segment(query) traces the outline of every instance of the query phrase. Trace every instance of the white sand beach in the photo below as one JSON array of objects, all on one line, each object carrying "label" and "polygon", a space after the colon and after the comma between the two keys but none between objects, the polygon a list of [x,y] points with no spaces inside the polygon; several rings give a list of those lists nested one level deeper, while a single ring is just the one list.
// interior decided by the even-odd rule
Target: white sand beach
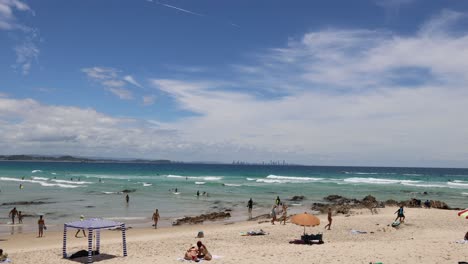
[{"label": "white sand beach", "polygon": [[[242,222],[230,224],[218,223],[161,228],[156,230],[149,228],[134,228],[127,231],[128,249],[128,257],[122,257],[121,238],[119,231],[107,231],[102,234],[101,250],[102,256],[94,258],[96,263],[178,263],[187,248],[199,240],[195,237],[198,231],[202,230],[206,236],[201,239],[211,253],[220,258],[214,259],[210,263],[358,263],[381,262],[386,264],[393,263],[456,263],[468,260],[468,244],[457,244],[456,240],[461,240],[468,229],[468,222],[458,217],[455,211],[447,210],[406,208],[406,221],[397,229],[389,226],[395,217],[394,213],[397,208],[384,208],[372,216],[368,210],[353,210],[350,216],[338,215],[334,217],[332,230],[328,231],[323,228],[327,222],[325,214],[319,216],[322,222],[319,227],[305,228],[308,233],[323,232],[325,244],[319,245],[302,245],[288,244],[289,241],[300,238],[304,228],[288,222],[285,226],[277,224],[250,222]],[[76,263],[76,261],[62,259],[62,232],[47,232],[44,238],[36,238],[36,234],[20,234],[1,238],[0,245],[7,252],[14,263],[46,263],[50,264],[67,263]],[[69,240],[68,252],[74,252],[81,249],[86,249],[87,239],[70,236]],[[270,234],[263,236],[240,236],[241,232],[262,229]],[[351,234],[352,229],[368,232],[366,234]]]}]

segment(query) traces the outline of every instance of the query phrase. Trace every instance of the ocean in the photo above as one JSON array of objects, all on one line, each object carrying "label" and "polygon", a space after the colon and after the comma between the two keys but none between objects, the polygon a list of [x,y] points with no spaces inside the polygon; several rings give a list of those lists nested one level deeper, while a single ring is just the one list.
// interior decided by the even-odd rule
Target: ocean
[{"label": "ocean", "polygon": [[[158,207],[162,218],[162,225],[169,225],[175,218],[188,215],[195,215],[225,209],[233,209],[233,220],[241,220],[245,217],[247,200],[251,198],[255,201],[254,215],[268,213],[277,195],[297,211],[307,210],[313,202],[323,202],[322,198],[333,193],[350,198],[361,198],[370,194],[381,200],[391,199],[404,200],[411,198],[441,200],[453,207],[467,207],[468,187],[468,169],[446,168],[351,167],[327,166],[283,166],[249,165],[111,163],[25,162],[0,162],[0,233],[24,232],[34,230],[38,215],[44,215],[49,227],[62,228],[64,222],[78,220],[81,214],[87,217],[100,217],[143,225],[147,225],[151,220],[152,212]],[[23,226],[9,226],[8,212],[15,206],[4,203],[36,201],[41,204],[16,205],[17,209],[30,216],[25,218]],[[305,200],[298,202],[291,202],[287,199],[296,196],[305,196]],[[124,189],[129,191],[130,202],[126,204]],[[200,198],[195,194],[200,191]],[[178,194],[174,194],[176,187]]]}]

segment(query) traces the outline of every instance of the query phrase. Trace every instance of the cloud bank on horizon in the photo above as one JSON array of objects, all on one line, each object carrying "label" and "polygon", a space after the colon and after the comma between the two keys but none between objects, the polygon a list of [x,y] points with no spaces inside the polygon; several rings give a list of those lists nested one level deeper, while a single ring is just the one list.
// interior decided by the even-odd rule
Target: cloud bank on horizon
[{"label": "cloud bank on horizon", "polygon": [[[135,67],[102,60],[94,63],[73,65],[77,80],[81,80],[86,96],[105,98],[95,101],[88,99],[84,105],[65,100],[65,93],[56,96],[67,103],[52,102],[39,91],[33,97],[25,93],[17,94],[12,90],[0,91],[0,154],[63,154],[118,157],[166,158],[176,160],[200,160],[217,161],[248,160],[253,161],[286,160],[291,163],[338,165],[439,166],[468,167],[468,121],[465,114],[468,109],[468,31],[463,26],[468,22],[468,13],[445,8],[427,16],[411,33],[386,28],[326,26],[285,37],[282,44],[236,52],[241,59],[220,63],[177,66],[172,62],[159,62],[160,71],[153,71],[154,65],[139,65]],[[23,1],[0,0],[0,29],[2,22],[13,25],[19,22],[10,15],[14,9],[33,12]],[[413,4],[417,1],[401,0],[392,2],[376,1],[374,5],[392,8]]]}]

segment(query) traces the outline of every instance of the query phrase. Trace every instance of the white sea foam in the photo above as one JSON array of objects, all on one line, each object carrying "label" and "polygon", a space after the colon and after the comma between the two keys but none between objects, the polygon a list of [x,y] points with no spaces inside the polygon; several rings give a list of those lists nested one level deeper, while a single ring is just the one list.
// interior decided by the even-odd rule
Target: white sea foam
[{"label": "white sea foam", "polygon": [[258,179],[252,178],[246,178],[247,181],[255,181]]},{"label": "white sea foam", "polygon": [[181,178],[195,180],[213,181],[217,181],[222,179],[224,177],[214,176],[188,176],[172,175],[168,175],[165,177],[170,178]]},{"label": "white sea foam", "polygon": [[460,193],[465,196],[468,196],[468,193],[464,192]]},{"label": "white sea foam", "polygon": [[224,186],[233,187],[239,187],[243,185],[239,184],[235,184],[223,183]]},{"label": "white sea foam", "polygon": [[45,187],[52,187],[71,188],[75,188],[79,187],[79,186],[63,184],[55,183],[50,183],[42,181],[36,180],[24,180],[15,178],[5,177],[0,177],[0,181],[5,181],[22,182],[37,183]]},{"label": "white sea foam", "polygon": [[207,182],[195,182],[195,184],[199,185],[203,185]]},{"label": "white sea foam", "polygon": [[42,172],[42,170],[32,170],[31,173],[37,173]]},{"label": "white sea foam", "polygon": [[366,178],[355,177],[351,178],[347,178],[343,180],[344,182],[351,183],[356,183],[375,184],[413,184],[421,182],[422,181],[404,180],[392,179],[370,178]]},{"label": "white sea foam", "polygon": [[50,173],[53,175],[57,175],[58,174],[54,172]]},{"label": "white sea foam", "polygon": [[116,192],[104,191],[101,193],[106,194],[119,194],[122,192]]},{"label": "white sea foam", "polygon": [[418,187],[429,188],[446,188],[449,187],[445,184],[439,183],[440,184],[434,183],[402,183],[403,185],[410,186]]},{"label": "white sea foam", "polygon": [[49,180],[49,178],[43,177],[32,177],[32,179],[37,180],[41,180],[45,181]]},{"label": "white sea foam", "polygon": [[460,180],[459,182],[447,182],[448,185],[455,187],[464,188],[468,188],[468,184],[467,182],[463,183],[462,184]]},{"label": "white sea foam", "polygon": [[423,174],[409,173],[407,174],[403,174],[401,175],[410,176],[422,176]]},{"label": "white sea foam", "polygon": [[74,181],[62,180],[56,179],[52,179],[50,180],[58,183],[78,184],[79,185],[87,184],[91,184],[94,182],[80,181]]},{"label": "white sea foam", "polygon": [[144,188],[145,187],[151,186],[154,184],[148,183],[143,183]]},{"label": "white sea foam", "polygon": [[304,177],[299,177],[285,176],[269,175],[265,178],[270,179],[286,180],[301,181],[319,181],[324,179],[322,178]]}]

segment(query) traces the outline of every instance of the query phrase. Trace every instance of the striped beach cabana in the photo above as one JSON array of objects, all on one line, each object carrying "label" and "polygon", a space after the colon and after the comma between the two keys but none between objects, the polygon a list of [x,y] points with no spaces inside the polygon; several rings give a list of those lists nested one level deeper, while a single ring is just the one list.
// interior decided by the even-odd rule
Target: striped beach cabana
[{"label": "striped beach cabana", "polygon": [[120,228],[122,232],[122,236],[123,256],[127,256],[126,239],[126,228],[124,223],[101,219],[102,218],[92,218],[81,221],[70,222],[64,224],[63,243],[63,257],[67,258],[66,246],[67,240],[67,228],[79,229],[88,230],[88,263],[93,263],[93,234],[96,233],[96,251],[100,250],[100,229]]}]

